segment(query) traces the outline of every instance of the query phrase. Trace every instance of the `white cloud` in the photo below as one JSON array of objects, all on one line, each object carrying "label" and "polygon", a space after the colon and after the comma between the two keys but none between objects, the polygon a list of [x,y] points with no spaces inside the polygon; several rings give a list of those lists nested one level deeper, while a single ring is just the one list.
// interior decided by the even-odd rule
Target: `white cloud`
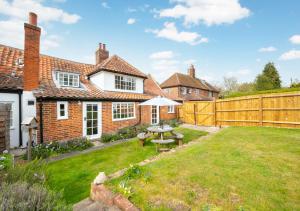
[{"label": "white cloud", "polygon": [[250,10],[240,5],[239,0],[171,0],[171,2],[176,4],[173,8],[164,9],[159,12],[159,16],[161,17],[184,18],[184,24],[187,25],[194,24],[198,24],[202,22],[208,26],[216,24],[215,25],[226,23],[231,24],[238,20],[250,16]]},{"label": "white cloud", "polygon": [[293,36],[289,38],[291,39],[289,39],[291,43],[296,44],[300,44],[300,35],[293,35]]},{"label": "white cloud", "polygon": [[137,21],[133,18],[130,18],[127,20],[127,24],[131,25],[135,23]]},{"label": "white cloud", "polygon": [[102,1],[101,6],[106,9],[110,9],[110,7],[107,2],[103,2]]},{"label": "white cloud", "polygon": [[173,51],[159,51],[161,52],[156,52],[151,54],[149,57],[151,59],[170,59],[174,57],[174,55]]},{"label": "white cloud", "polygon": [[282,60],[291,60],[300,59],[300,50],[291,50],[287,52],[286,52],[281,55],[279,59]]},{"label": "white cloud", "polygon": [[187,32],[185,31],[179,32],[176,27],[174,22],[165,22],[164,24],[164,28],[160,30],[157,29],[153,30],[149,29],[145,31],[154,33],[157,37],[164,38],[178,42],[183,42],[187,43],[191,45],[195,45],[208,42],[208,38],[204,37],[203,37],[199,34],[195,32]]},{"label": "white cloud", "polygon": [[44,51],[42,50],[46,51],[50,49],[59,47],[60,45],[61,40],[62,42],[62,37],[61,37],[57,35],[48,35],[50,36],[45,36],[42,40],[41,50]]},{"label": "white cloud", "polygon": [[77,22],[81,17],[75,14],[71,14],[67,13],[60,9],[49,7],[43,6],[41,0],[28,0],[24,1],[18,0],[9,1],[5,0],[0,0],[0,14],[4,15],[8,20],[0,20],[0,43],[20,48],[24,48],[24,22],[27,22],[28,12],[32,11],[38,14],[38,19],[39,25],[42,29],[41,41],[41,45],[42,51],[57,47],[59,46],[62,39],[62,37],[54,34],[48,35],[46,29],[42,26],[45,24],[53,21],[57,21],[65,24],[69,24]]},{"label": "white cloud", "polygon": [[278,50],[274,47],[272,46],[268,46],[270,47],[264,47],[259,49],[258,51],[261,52],[273,52]]},{"label": "white cloud", "polygon": [[10,1],[4,0],[0,0],[0,14],[6,15],[12,18],[23,20],[26,20],[29,12],[34,12],[38,14],[39,18],[39,22],[45,22],[56,21],[61,22],[65,24],[72,24],[78,22],[78,21],[81,17],[79,15],[75,14],[71,14],[66,12],[61,9],[45,6],[40,3],[43,1],[37,0],[16,0]]}]

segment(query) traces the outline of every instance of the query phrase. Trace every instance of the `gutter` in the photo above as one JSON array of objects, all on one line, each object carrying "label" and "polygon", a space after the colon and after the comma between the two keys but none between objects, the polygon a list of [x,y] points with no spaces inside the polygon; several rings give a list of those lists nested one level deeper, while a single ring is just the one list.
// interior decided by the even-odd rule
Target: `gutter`
[{"label": "gutter", "polygon": [[39,111],[40,121],[39,119],[40,127],[40,131],[39,129],[40,133],[40,143],[43,143],[43,103],[41,98],[40,100],[39,107]]},{"label": "gutter", "polygon": [[20,148],[23,144],[22,131],[22,124],[21,126],[22,120],[22,90],[19,90],[18,94],[19,106],[19,146]]}]

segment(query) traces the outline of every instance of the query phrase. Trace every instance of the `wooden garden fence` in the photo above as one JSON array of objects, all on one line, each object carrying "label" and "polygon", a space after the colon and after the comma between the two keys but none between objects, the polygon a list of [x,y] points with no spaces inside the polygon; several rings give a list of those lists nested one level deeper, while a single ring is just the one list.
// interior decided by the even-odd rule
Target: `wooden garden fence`
[{"label": "wooden garden fence", "polygon": [[268,126],[277,127],[300,128],[300,92],[295,92],[295,93],[261,95],[258,95],[212,101],[198,101],[186,102],[179,107],[179,119],[186,123],[191,124],[207,126]]}]

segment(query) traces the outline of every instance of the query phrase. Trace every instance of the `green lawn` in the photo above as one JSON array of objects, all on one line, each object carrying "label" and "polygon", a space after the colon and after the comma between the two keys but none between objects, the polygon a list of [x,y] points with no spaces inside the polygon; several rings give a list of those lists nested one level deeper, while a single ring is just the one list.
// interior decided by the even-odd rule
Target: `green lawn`
[{"label": "green lawn", "polygon": [[[127,167],[131,164],[137,163],[153,156],[157,154],[154,145],[148,142],[145,147],[141,147],[136,139],[132,140],[132,141],[113,146],[108,148],[77,156],[63,160],[51,163],[48,165],[49,175],[48,183],[51,189],[63,192],[64,197],[68,203],[74,203],[89,196],[90,184],[100,171],[104,171],[107,175]],[[183,142],[188,142],[206,134],[205,132],[181,128],[177,128],[176,131],[183,133],[185,137]]]},{"label": "green lawn", "polygon": [[[214,210],[208,208],[216,208],[215,210],[300,210],[300,130],[294,129],[264,128],[252,127],[232,127],[223,130],[209,139],[203,141],[149,164],[142,169],[150,176],[150,180],[143,177],[130,181],[128,185],[132,187],[133,195],[130,199],[139,207],[145,210],[186,210],[190,208],[194,210]],[[121,178],[110,182],[109,185],[116,190]]]}]

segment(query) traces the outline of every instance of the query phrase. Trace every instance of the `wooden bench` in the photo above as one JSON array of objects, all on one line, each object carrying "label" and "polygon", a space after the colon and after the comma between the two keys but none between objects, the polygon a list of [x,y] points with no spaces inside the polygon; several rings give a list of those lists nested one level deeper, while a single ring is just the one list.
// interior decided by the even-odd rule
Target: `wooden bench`
[{"label": "wooden bench", "polygon": [[174,137],[176,141],[176,143],[179,147],[180,146],[184,143],[183,142],[184,135],[180,133],[174,132],[173,135],[174,133]]},{"label": "wooden bench", "polygon": [[163,145],[167,145],[175,142],[175,140],[171,139],[161,140],[163,139],[158,139],[156,140],[152,140],[151,142],[156,144],[156,150],[157,152],[162,151],[166,151],[170,149],[165,150],[167,149],[165,148],[161,148],[158,146]]},{"label": "wooden bench", "polygon": [[144,133],[139,133],[137,136],[138,140],[139,139],[141,146],[144,146],[145,142],[145,140],[151,136],[150,134],[146,133],[142,132]]}]

